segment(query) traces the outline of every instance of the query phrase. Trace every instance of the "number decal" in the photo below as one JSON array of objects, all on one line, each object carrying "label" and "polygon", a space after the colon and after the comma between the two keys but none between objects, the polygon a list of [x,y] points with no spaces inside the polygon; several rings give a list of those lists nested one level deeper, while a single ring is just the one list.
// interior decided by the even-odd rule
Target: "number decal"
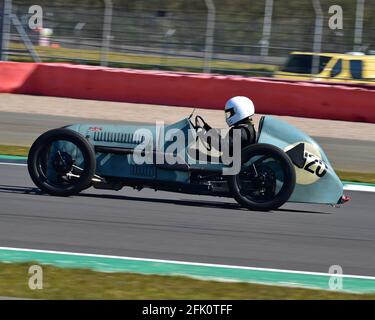
[{"label": "number decal", "polygon": [[[320,178],[321,178],[325,175],[327,171],[327,167],[325,163],[320,159],[316,156],[310,153],[306,152],[305,153],[306,163],[304,167],[304,170],[310,173],[315,175]],[[313,167],[315,164],[319,164],[315,168]],[[312,160],[309,159],[313,158],[312,159]]]},{"label": "number decal", "polygon": [[326,175],[329,169],[329,165],[322,160],[322,155],[320,150],[318,146],[312,143],[306,142],[297,142],[293,144],[288,146],[284,150],[291,159],[295,167],[296,173],[296,180],[297,184],[306,185],[313,184]]},{"label": "number decal", "polygon": [[323,163],[319,163],[319,165],[316,170],[316,172],[315,172],[318,177],[321,178],[327,173],[327,169],[325,164],[322,162]]},{"label": "number decal", "polygon": [[317,162],[318,161],[314,160],[310,162],[307,162],[307,163],[304,168],[305,170],[313,174],[315,174],[315,171],[309,168]]}]

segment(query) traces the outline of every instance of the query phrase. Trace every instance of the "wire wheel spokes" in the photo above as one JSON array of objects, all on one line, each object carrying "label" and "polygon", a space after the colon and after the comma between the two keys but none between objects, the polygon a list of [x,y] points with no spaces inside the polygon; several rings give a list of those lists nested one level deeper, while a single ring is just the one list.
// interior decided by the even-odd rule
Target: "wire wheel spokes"
[{"label": "wire wheel spokes", "polygon": [[65,140],[53,140],[48,143],[39,154],[38,158],[36,159],[41,176],[50,184],[56,186],[65,186],[77,183],[81,177],[82,172],[85,170],[85,158],[83,153],[75,143]]},{"label": "wire wheel spokes", "polygon": [[261,202],[271,201],[280,191],[284,183],[284,172],[281,163],[271,155],[261,154],[252,157],[242,165],[242,169],[238,176],[238,180],[241,194],[242,195],[252,201]]},{"label": "wire wheel spokes", "polygon": [[240,173],[229,177],[228,183],[233,196],[239,204],[251,210],[262,211],[267,211],[276,209],[283,205],[291,196],[295,186],[296,177],[294,167],[292,162],[286,153],[281,149],[273,145],[267,144],[259,143],[245,147],[242,151],[242,164]]},{"label": "wire wheel spokes", "polygon": [[31,146],[28,158],[28,170],[31,178],[36,185],[42,190],[52,195],[61,196],[67,196],[79,193],[81,191],[90,187],[96,170],[96,157],[93,147],[87,139],[78,132],[65,128],[61,128],[51,130],[41,135]]}]

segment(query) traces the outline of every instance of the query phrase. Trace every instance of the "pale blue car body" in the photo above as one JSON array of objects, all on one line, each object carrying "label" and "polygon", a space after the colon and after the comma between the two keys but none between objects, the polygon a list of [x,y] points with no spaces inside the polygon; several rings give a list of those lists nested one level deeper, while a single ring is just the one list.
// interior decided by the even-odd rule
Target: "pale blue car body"
[{"label": "pale blue car body", "polygon": [[[210,171],[221,170],[225,165],[221,163],[194,163],[188,153],[188,144],[184,156],[186,167],[181,171],[178,166],[174,169],[154,164],[145,164],[139,165],[135,164],[131,154],[111,154],[107,152],[100,152],[106,148],[134,149],[142,141],[135,133],[141,128],[148,129],[156,138],[156,125],[138,124],[94,124],[79,124],[66,127],[78,132],[83,136],[95,147],[96,155],[96,174],[100,176],[127,179],[136,179],[146,181],[153,181],[166,182],[186,185],[190,184],[190,169],[200,169]],[[325,174],[320,177],[309,177],[313,173],[302,168],[296,168],[297,178],[297,183],[289,202],[296,202],[330,204],[338,204],[343,195],[343,185],[331,165],[326,155],[319,145],[309,136],[295,127],[277,118],[270,116],[266,116],[262,119],[258,134],[257,143],[264,143],[274,145],[284,150],[298,144],[307,144],[318,152],[311,158],[324,164]],[[190,120],[187,118],[168,126],[165,131],[172,128],[181,130],[186,133],[186,137],[194,134],[193,126]],[[298,183],[298,175],[304,175],[311,183]]]}]

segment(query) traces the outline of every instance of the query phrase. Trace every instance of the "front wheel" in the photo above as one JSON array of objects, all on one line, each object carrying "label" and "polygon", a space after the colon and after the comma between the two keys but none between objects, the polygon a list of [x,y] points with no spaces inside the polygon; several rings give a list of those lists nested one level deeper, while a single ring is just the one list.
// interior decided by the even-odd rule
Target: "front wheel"
[{"label": "front wheel", "polygon": [[242,151],[242,164],[240,173],[229,177],[229,187],[234,197],[239,204],[251,210],[258,211],[267,211],[274,210],[278,208],[288,201],[295,188],[296,179],[296,175],[293,163],[285,152],[279,148],[275,146],[267,144],[257,144],[246,147]]},{"label": "front wheel", "polygon": [[62,196],[68,196],[76,194],[90,186],[96,169],[96,162],[95,153],[92,146],[83,136],[76,132],[65,128],[61,128],[48,131],[40,136],[33,144],[28,155],[28,170],[31,178],[37,187],[51,195]]}]

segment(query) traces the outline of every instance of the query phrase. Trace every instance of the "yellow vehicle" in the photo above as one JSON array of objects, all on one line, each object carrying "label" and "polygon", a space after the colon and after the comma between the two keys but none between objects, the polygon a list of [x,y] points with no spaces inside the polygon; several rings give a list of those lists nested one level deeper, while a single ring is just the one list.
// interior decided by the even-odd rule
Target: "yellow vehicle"
[{"label": "yellow vehicle", "polygon": [[279,71],[275,72],[274,77],[282,79],[290,79],[306,81],[307,80],[335,82],[364,83],[375,84],[375,55],[366,55],[362,53],[355,53],[357,52],[343,54],[335,53],[324,53],[300,52],[290,52],[288,61],[285,66]]}]

